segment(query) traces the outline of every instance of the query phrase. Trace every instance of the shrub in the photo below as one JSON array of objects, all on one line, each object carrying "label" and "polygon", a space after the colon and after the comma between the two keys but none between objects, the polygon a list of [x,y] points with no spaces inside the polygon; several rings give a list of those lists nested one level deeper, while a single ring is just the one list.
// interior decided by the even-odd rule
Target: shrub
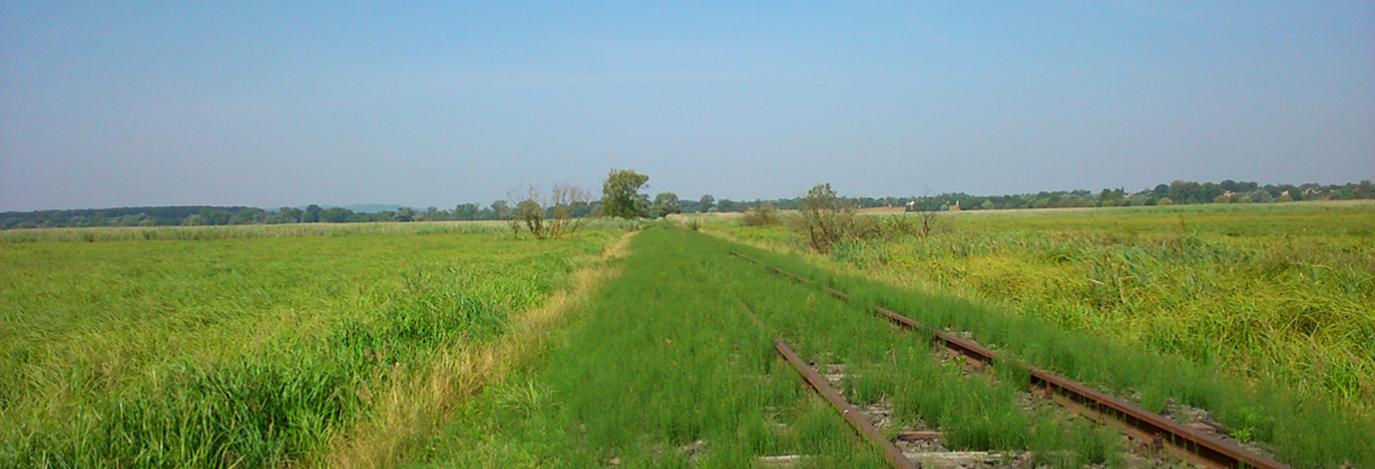
[{"label": "shrub", "polygon": [[905,237],[926,236],[929,232],[932,223],[935,219],[935,212],[922,212],[922,216],[918,218],[903,216],[892,216],[883,218],[874,223],[876,229],[872,232],[884,240],[892,240]]},{"label": "shrub", "polygon": [[766,203],[762,203],[747,210],[743,215],[741,219],[741,224],[745,226],[754,226],[777,225],[781,223],[781,219],[776,208],[772,204]]},{"label": "shrub", "polygon": [[525,195],[519,195],[514,191],[508,194],[512,198],[511,205],[515,207],[508,220],[513,236],[518,236],[522,224],[538,239],[556,239],[566,234],[573,233],[581,226],[583,219],[574,218],[573,213],[577,206],[586,206],[589,195],[587,191],[571,184],[555,184],[546,198],[538,186],[530,186]]},{"label": "shrub", "polygon": [[838,197],[828,184],[819,184],[811,189],[808,194],[802,201],[802,212],[796,226],[797,230],[805,235],[811,248],[822,253],[828,252],[836,242],[848,239],[862,239],[872,234],[877,227],[871,219],[865,219],[857,216],[855,204],[852,200]]}]

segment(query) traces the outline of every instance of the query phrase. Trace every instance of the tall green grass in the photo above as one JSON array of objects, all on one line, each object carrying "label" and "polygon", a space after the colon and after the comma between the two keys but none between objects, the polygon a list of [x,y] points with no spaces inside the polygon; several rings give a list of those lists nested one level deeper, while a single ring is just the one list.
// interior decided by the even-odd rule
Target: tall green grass
[{"label": "tall green grass", "polygon": [[[922,289],[895,288],[890,282],[871,279],[866,273],[878,269],[923,268],[930,264],[901,267],[877,261],[881,254],[871,255],[877,266],[849,274],[752,247],[747,253],[854,295],[858,303],[886,306],[934,327],[972,333],[976,341],[1004,351],[1007,357],[1043,367],[1138,402],[1149,410],[1161,412],[1172,402],[1208,409],[1238,437],[1272,448],[1280,459],[1297,467],[1375,466],[1375,451],[1368,442],[1375,441],[1375,420],[1353,411],[1343,401],[1277,381],[1248,380],[1217,373],[1220,362],[1143,343],[1081,333],[1090,326],[1066,327],[1066,319],[1092,325],[1105,320],[1094,315],[1098,308],[1071,309],[1063,316],[1051,316]],[[936,265],[945,270],[975,269],[979,250],[1043,256],[1051,266],[1042,278],[1027,276],[1022,282],[1039,282],[1034,291],[1055,295],[1077,293],[1076,284],[1054,274],[1056,268],[1072,271],[1074,259],[1087,249],[1145,249],[1120,240],[1108,244],[1084,243],[1082,238],[1037,232],[1021,233],[991,233],[983,237],[955,238],[962,228],[957,227],[946,237],[911,242],[939,259],[958,258],[964,261]],[[1175,249],[1190,262],[1206,263],[1218,256],[1234,255],[1223,248],[1189,238],[1205,235],[1165,232],[1157,248],[1160,252],[1143,254],[1140,262],[1170,262],[1159,259]],[[1154,334],[1169,334],[1181,343],[1205,343],[1216,339],[1198,335],[1197,329],[1173,329],[1161,320],[1170,312],[1143,310],[1132,316]],[[1209,295],[1197,293],[1166,298],[1171,308],[1182,308]],[[892,246],[873,245],[855,247],[883,252]],[[1267,327],[1263,324],[1243,323],[1234,327]],[[1311,350],[1301,358],[1314,359]],[[1351,315],[1333,321],[1351,321]],[[1333,362],[1339,358],[1317,355]],[[1340,247],[1338,253],[1351,251]]]},{"label": "tall green grass", "polygon": [[1012,219],[952,219],[951,231],[926,239],[856,245],[835,258],[877,272],[910,272],[933,286],[967,291],[1070,329],[1087,331],[1160,352],[1184,357],[1255,381],[1283,383],[1302,395],[1326,397],[1368,414],[1375,405],[1375,317],[1375,229],[1375,205],[1271,207],[1267,210],[1136,213],[1128,215],[1080,213],[1071,215]]},{"label": "tall green grass", "polygon": [[[891,400],[904,424],[923,419],[946,432],[949,444],[957,449],[1034,450],[1043,464],[1067,467],[1106,462],[1122,448],[1097,437],[1102,430],[1046,412],[1027,413],[1018,408],[1019,380],[984,377],[964,378],[962,370],[938,363],[926,340],[909,332],[895,332],[865,311],[781,279],[729,255],[732,245],[685,229],[656,227],[637,235],[621,274],[575,313],[568,334],[551,345],[537,365],[470,402],[449,434],[432,442],[433,452],[416,466],[469,467],[605,467],[615,461],[624,467],[752,467],[757,456],[810,455],[802,467],[887,467],[880,457],[775,352],[770,338],[782,335],[803,357],[817,364],[847,364],[851,375],[844,387],[849,398],[860,404]],[[745,313],[747,304],[767,326],[759,328]]]},{"label": "tall green grass", "polygon": [[[573,314],[569,331],[542,354],[537,365],[467,405],[449,435],[435,442],[427,465],[467,467],[606,467],[613,459],[626,467],[750,467],[755,455],[809,454],[817,457],[810,467],[884,467],[880,456],[863,445],[846,424],[773,353],[769,335],[751,325],[736,299],[721,292],[735,282],[734,272],[719,269],[727,261],[718,251],[684,239],[685,230],[654,227],[637,235],[620,274]],[[699,450],[691,449],[698,440],[705,442]]]},{"label": "tall green grass", "polygon": [[0,467],[165,467],[274,466],[311,462],[372,409],[372,396],[391,382],[421,371],[440,349],[467,342],[484,343],[503,333],[508,314],[536,304],[567,282],[568,273],[593,259],[610,233],[592,230],[569,240],[532,242],[486,233],[378,233],[372,236],[259,237],[157,242],[121,241],[94,243],[39,242],[0,245],[0,380]]}]

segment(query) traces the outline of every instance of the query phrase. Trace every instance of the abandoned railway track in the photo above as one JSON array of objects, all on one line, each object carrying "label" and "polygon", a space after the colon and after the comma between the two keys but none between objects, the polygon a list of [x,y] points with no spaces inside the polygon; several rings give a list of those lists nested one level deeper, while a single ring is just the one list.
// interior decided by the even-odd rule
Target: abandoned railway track
[{"label": "abandoned railway track", "polygon": [[[872,306],[872,312],[898,325],[930,334],[947,349],[981,365],[1000,363],[1022,368],[1030,380],[1030,386],[1043,391],[1069,410],[1111,426],[1134,438],[1151,443],[1179,459],[1210,468],[1235,468],[1288,469],[1288,465],[1180,423],[1121,399],[1059,375],[1025,364],[1000,357],[998,353],[971,340],[946,331],[932,328],[896,312],[879,306]],[[775,338],[775,349],[805,376],[809,384],[830,401],[859,432],[877,446],[894,467],[915,467],[892,444],[885,439],[812,368],[799,358],[783,340]],[[731,252],[733,256],[752,262],[800,283],[814,286],[843,301],[855,302],[851,295],[737,252]]]}]

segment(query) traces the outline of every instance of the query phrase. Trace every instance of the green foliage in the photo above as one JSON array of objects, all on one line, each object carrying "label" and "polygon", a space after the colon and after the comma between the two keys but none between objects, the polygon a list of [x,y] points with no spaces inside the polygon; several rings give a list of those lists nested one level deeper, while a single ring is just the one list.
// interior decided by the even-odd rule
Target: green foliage
[{"label": "green foliage", "polygon": [[697,210],[701,213],[706,213],[714,207],[715,199],[711,194],[707,194],[702,196],[699,200]]},{"label": "green foliage", "polygon": [[603,183],[602,212],[604,216],[629,219],[643,217],[648,213],[649,205],[647,196],[640,192],[646,185],[649,177],[630,170],[620,170],[612,169]]},{"label": "green foliage", "polygon": [[508,224],[512,231],[513,237],[517,239],[522,225],[538,239],[556,239],[575,232],[583,225],[582,220],[574,218],[576,213],[588,209],[588,193],[579,187],[569,184],[554,184],[547,196],[539,186],[531,185],[523,195],[513,190],[509,195],[515,207],[510,213]]},{"label": "green foliage", "polygon": [[757,226],[776,225],[781,224],[782,219],[777,210],[772,204],[762,203],[746,211],[740,218],[740,223],[744,226]]},{"label": "green foliage", "polygon": [[[1029,449],[1048,458],[1083,454],[1085,461],[1100,463],[1123,450],[1119,442],[1101,437],[1102,430],[1043,411],[1025,412],[1018,405],[1022,390],[1010,379],[965,375],[958,363],[942,362],[928,347],[929,338],[910,331],[896,331],[861,306],[848,304],[727,254],[741,247],[685,230],[667,229],[657,224],[636,237],[622,273],[577,314],[577,323],[529,373],[465,406],[464,415],[428,463],[440,467],[505,467],[516,466],[605,467],[615,460],[627,467],[752,467],[757,456],[810,455],[816,467],[888,467],[883,461],[778,355],[770,340],[778,335],[805,359],[824,370],[830,365],[846,366],[840,389],[858,406],[891,401],[896,427],[924,421],[948,435],[946,444],[959,449],[1003,451]],[[538,389],[539,399],[524,398],[527,387]],[[521,404],[531,400],[543,403],[538,406]],[[750,319],[747,306],[761,322]]]},{"label": "green foliage", "polygon": [[511,388],[533,385],[542,390],[542,407],[511,405],[513,392],[504,386],[463,407],[465,417],[455,422],[448,444],[429,458],[435,466],[483,467],[538,466],[567,467],[605,467],[614,458],[625,467],[751,467],[754,457],[809,453],[825,467],[887,467],[879,455],[867,447],[836,412],[814,394],[791,368],[779,362],[767,331],[754,327],[737,300],[754,298],[744,293],[757,287],[790,288],[789,284],[764,276],[728,255],[727,245],[690,231],[655,225],[636,235],[622,273],[574,315],[576,323],[525,377],[517,378]]},{"label": "green foliage", "polygon": [[485,232],[409,232],[373,233],[340,232],[338,236],[216,238],[88,243],[35,242],[1,245],[4,269],[0,269],[0,413],[0,467],[158,467],[283,466],[310,461],[373,411],[373,392],[425,369],[442,348],[489,341],[503,333],[510,312],[535,305],[565,283],[569,272],[598,253],[607,234],[600,232],[552,243],[514,243]]},{"label": "green foliage", "polygon": [[656,196],[650,209],[651,214],[657,218],[667,217],[667,215],[679,213],[681,209],[678,196],[672,192],[663,192]]},{"label": "green foliage", "polygon": [[[876,282],[774,258],[873,303],[886,305],[933,326],[972,333],[977,340],[1039,365],[1135,399],[1149,409],[1163,411],[1169,401],[1208,409],[1239,436],[1273,446],[1283,459],[1299,466],[1372,465],[1375,455],[1364,442],[1375,438],[1375,423],[1370,419],[1375,373],[1375,319],[1359,312],[1375,310],[1375,250],[1375,219],[1369,202],[1277,205],[1206,205],[1044,213],[963,214],[949,217],[950,229],[931,236],[847,243],[827,256],[813,259],[895,283],[922,285],[925,291],[956,292],[974,301],[953,299],[942,294],[900,291]],[[804,242],[783,232],[730,227],[734,236],[803,253]]]},{"label": "green foliage", "polygon": [[837,243],[843,240],[859,238],[865,236],[868,226],[856,218],[856,207],[853,201],[838,196],[828,184],[818,184],[811,189],[802,201],[801,216],[797,225],[798,231],[804,234],[811,248],[818,252],[826,253]]},{"label": "green foliage", "polygon": [[918,211],[915,217],[902,216],[880,217],[858,215],[853,200],[838,197],[829,184],[814,186],[803,201],[803,209],[794,226],[794,230],[802,235],[804,240],[811,249],[819,253],[832,253],[838,249],[847,249],[864,240],[901,238],[908,236],[926,236],[939,226],[939,218],[935,211]]}]

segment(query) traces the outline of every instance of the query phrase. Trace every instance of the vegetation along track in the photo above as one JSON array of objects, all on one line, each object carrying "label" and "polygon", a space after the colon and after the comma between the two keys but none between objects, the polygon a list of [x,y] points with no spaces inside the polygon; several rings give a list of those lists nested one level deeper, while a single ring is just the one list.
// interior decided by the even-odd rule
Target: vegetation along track
[{"label": "vegetation along track", "polygon": [[[1226,467],[1230,468],[1251,467],[1274,469],[1290,467],[1273,459],[1204,433],[1130,403],[1066,378],[1024,364],[1013,364],[1024,369],[1032,385],[1043,388],[1070,400],[1072,409],[1098,417],[1100,413],[1120,421],[1118,428],[1144,439],[1158,441],[1179,457],[1210,467]],[[930,329],[919,322],[885,308],[876,306],[874,310],[877,314],[906,327],[929,332],[946,347],[970,359],[987,364],[999,359],[997,353],[972,341],[944,331]],[[834,391],[813,379],[814,371],[801,365],[800,361],[784,342],[777,340],[776,345],[781,353],[807,375],[808,381],[830,399]],[[769,268],[777,273],[803,283],[816,285],[814,281],[736,252],[731,253],[736,256]],[[823,285],[817,285],[830,294],[847,301],[852,301],[851,295]],[[872,426],[856,425],[867,438],[873,433]],[[891,458],[895,467],[910,467]],[[836,405],[850,418],[850,410]]]},{"label": "vegetation along track", "polygon": [[[780,342],[850,404],[910,461],[925,467],[1167,467],[1189,465],[1146,446],[1150,443],[1079,416],[1043,397],[1023,363],[1066,377],[1161,415],[1179,407],[1207,413],[1245,446],[1273,452],[1275,460],[1296,468],[1375,467],[1369,441],[1375,440],[1375,425],[1362,417],[1268,388],[1254,388],[1179,358],[1133,349],[949,295],[905,289],[831,271],[792,256],[758,249],[666,224],[651,224],[631,241],[630,254],[616,264],[621,273],[570,313],[567,331],[554,335],[529,363],[458,408],[452,426],[421,445],[413,467],[891,467],[882,445],[866,444],[851,427],[855,423],[821,398],[780,355]],[[935,330],[952,331],[998,353],[996,361],[975,371],[972,360],[932,353]],[[774,271],[728,255],[735,251],[849,295],[849,303],[810,285],[780,280]],[[862,305],[878,305],[929,326],[925,331],[896,325]],[[758,317],[753,325],[741,305]]]}]

